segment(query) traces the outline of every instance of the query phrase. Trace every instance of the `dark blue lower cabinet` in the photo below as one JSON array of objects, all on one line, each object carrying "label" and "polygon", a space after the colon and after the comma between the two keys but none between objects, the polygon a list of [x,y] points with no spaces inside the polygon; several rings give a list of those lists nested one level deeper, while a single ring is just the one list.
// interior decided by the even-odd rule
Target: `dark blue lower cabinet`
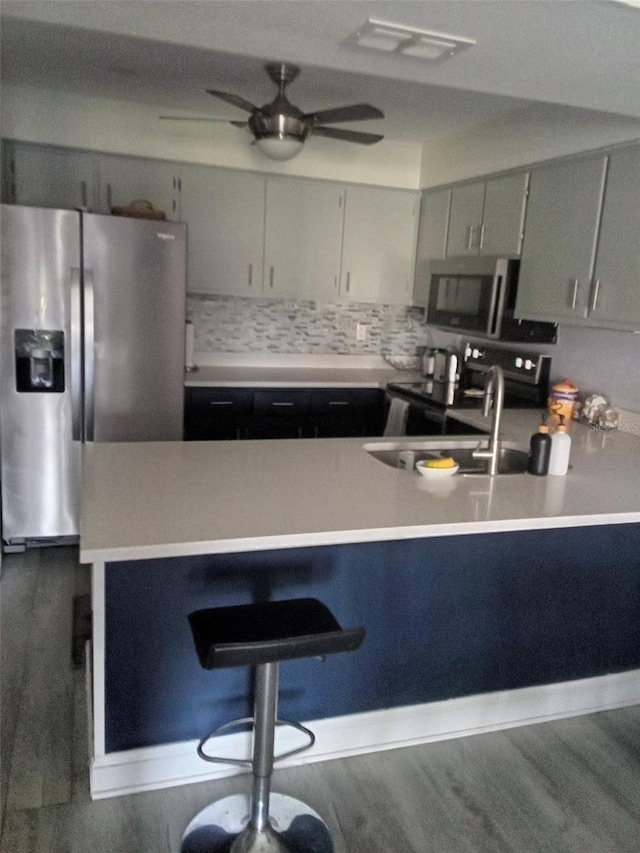
[{"label": "dark blue lower cabinet", "polygon": [[371,436],[379,436],[383,434],[385,419],[385,396],[383,391],[375,389],[323,389],[311,391],[311,410],[314,427],[314,436],[321,438]]},{"label": "dark blue lower cabinet", "polygon": [[324,600],[344,626],[366,625],[367,635],[360,651],[282,664],[280,714],[285,718],[309,720],[619,672],[640,667],[640,524],[617,525],[465,536],[113,563],[106,568],[106,747],[111,751],[197,738],[224,721],[250,714],[251,674],[247,669],[201,670],[193,647],[186,615],[196,608],[309,595]]},{"label": "dark blue lower cabinet", "polygon": [[246,424],[253,411],[253,394],[250,389],[230,388],[187,387],[185,391],[184,440],[189,441],[218,440],[234,440],[246,437]]},{"label": "dark blue lower cabinet", "polygon": [[316,438],[371,436],[382,436],[384,425],[384,391],[377,389],[345,388],[329,389],[313,389],[293,388],[256,390],[248,388],[187,387],[185,391],[184,436],[185,441],[245,439]]}]

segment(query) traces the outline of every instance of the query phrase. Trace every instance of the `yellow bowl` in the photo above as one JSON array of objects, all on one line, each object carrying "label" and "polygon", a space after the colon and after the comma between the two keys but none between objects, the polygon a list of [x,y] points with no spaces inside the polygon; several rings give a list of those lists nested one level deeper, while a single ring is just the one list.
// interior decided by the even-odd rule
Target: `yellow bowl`
[{"label": "yellow bowl", "polygon": [[451,476],[459,470],[459,464],[446,468],[441,468],[427,467],[424,463],[425,460],[421,460],[416,463],[416,469],[424,478],[433,480],[446,478]]}]

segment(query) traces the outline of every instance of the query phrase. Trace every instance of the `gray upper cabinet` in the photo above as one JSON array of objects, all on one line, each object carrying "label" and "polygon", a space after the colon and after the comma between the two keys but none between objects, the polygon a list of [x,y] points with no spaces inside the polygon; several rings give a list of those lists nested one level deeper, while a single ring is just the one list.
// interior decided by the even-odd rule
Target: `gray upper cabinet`
[{"label": "gray upper cabinet", "polygon": [[444,189],[422,193],[418,232],[415,268],[413,301],[415,305],[424,306],[428,304],[430,277],[430,261],[435,260],[443,260],[446,256],[446,251],[448,227],[451,198],[451,189]]},{"label": "gray upper cabinet", "polygon": [[529,176],[526,172],[495,177],[483,182],[458,186],[452,189],[451,206],[446,253],[448,257],[472,256],[476,255],[516,257],[520,255]]},{"label": "gray upper cabinet", "polygon": [[332,300],[337,299],[343,222],[344,188],[330,183],[293,179],[289,180],[267,180],[266,192],[265,267],[264,295],[269,296]]},{"label": "gray upper cabinet", "polygon": [[419,194],[411,191],[349,186],[346,190],[346,204],[344,224],[340,292],[340,298],[352,301],[392,304],[411,304],[412,300]]},{"label": "gray upper cabinet", "polygon": [[265,202],[265,179],[250,173],[229,171],[206,166],[184,165],[181,169],[181,219],[188,225],[187,291],[197,293],[225,294],[239,296],[257,296],[262,294]]},{"label": "gray upper cabinet", "polygon": [[530,175],[526,172],[512,174],[494,178],[486,182],[483,219],[479,239],[479,253],[486,256],[505,257],[515,257],[520,256],[522,245],[526,206]]},{"label": "gray upper cabinet", "polygon": [[532,173],[527,211],[516,308],[516,317],[524,318],[585,323],[589,313],[596,245],[607,163],[605,155],[568,160],[535,169]]},{"label": "gray upper cabinet", "polygon": [[591,325],[634,330],[640,330],[640,242],[639,235],[640,213],[640,147],[612,152],[610,156],[598,244],[593,284],[588,319]]},{"label": "gray upper cabinet", "polygon": [[96,211],[98,203],[98,160],[97,155],[81,151],[22,143],[6,143],[4,159],[8,174],[3,182],[3,201],[23,205],[67,209],[86,208]]},{"label": "gray upper cabinet", "polygon": [[378,187],[349,186],[303,178],[277,178],[221,168],[98,153],[6,140],[2,146],[2,200],[6,203],[68,209],[83,208],[102,213],[145,199],[172,219],[188,223],[188,291],[193,293],[426,305],[429,293],[429,260],[470,255],[521,257],[516,317],[624,330],[640,330],[640,241],[636,232],[640,216],[640,148],[636,145],[571,158],[521,171],[422,193],[418,228],[418,192]]},{"label": "gray upper cabinet", "polygon": [[173,163],[148,159],[119,156],[101,155],[99,159],[100,169],[100,213],[110,213],[113,208],[129,206],[133,201],[147,201],[157,210],[163,211],[169,220],[179,220],[179,166]]},{"label": "gray upper cabinet", "polygon": [[479,239],[483,213],[485,182],[454,187],[452,191],[450,219],[447,246],[447,257],[457,257],[478,254]]}]

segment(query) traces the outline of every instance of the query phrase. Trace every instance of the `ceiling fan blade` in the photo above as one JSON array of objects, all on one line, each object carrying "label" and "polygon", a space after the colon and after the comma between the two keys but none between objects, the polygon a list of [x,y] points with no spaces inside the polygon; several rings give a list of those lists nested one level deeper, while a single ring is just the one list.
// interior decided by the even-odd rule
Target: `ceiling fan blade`
[{"label": "ceiling fan blade", "polygon": [[368,145],[381,141],[384,137],[380,135],[322,126],[315,126],[312,132],[313,134],[361,144]]},{"label": "ceiling fan blade", "polygon": [[311,120],[318,123],[333,123],[349,121],[358,121],[372,119],[379,119],[384,118],[384,113],[379,109],[367,104],[356,104],[348,106],[342,107],[307,114],[302,117],[306,120]]},{"label": "ceiling fan blade", "polygon": [[232,105],[250,112],[255,112],[258,108],[240,96],[229,93],[216,90],[207,90],[208,94],[212,95],[215,97],[219,98]]},{"label": "ceiling fan blade", "polygon": [[209,117],[194,117],[180,116],[162,115],[157,117],[162,120],[190,121],[197,122],[219,122],[228,123],[240,128],[244,128],[247,126],[247,122],[238,121],[221,118]]}]

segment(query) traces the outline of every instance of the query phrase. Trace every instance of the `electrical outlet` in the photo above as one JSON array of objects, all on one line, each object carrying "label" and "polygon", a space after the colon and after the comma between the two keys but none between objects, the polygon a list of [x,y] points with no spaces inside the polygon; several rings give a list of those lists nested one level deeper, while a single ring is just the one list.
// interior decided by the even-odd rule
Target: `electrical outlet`
[{"label": "electrical outlet", "polygon": [[367,338],[368,328],[368,324],[357,323],[356,328],[356,340],[364,342]]}]

